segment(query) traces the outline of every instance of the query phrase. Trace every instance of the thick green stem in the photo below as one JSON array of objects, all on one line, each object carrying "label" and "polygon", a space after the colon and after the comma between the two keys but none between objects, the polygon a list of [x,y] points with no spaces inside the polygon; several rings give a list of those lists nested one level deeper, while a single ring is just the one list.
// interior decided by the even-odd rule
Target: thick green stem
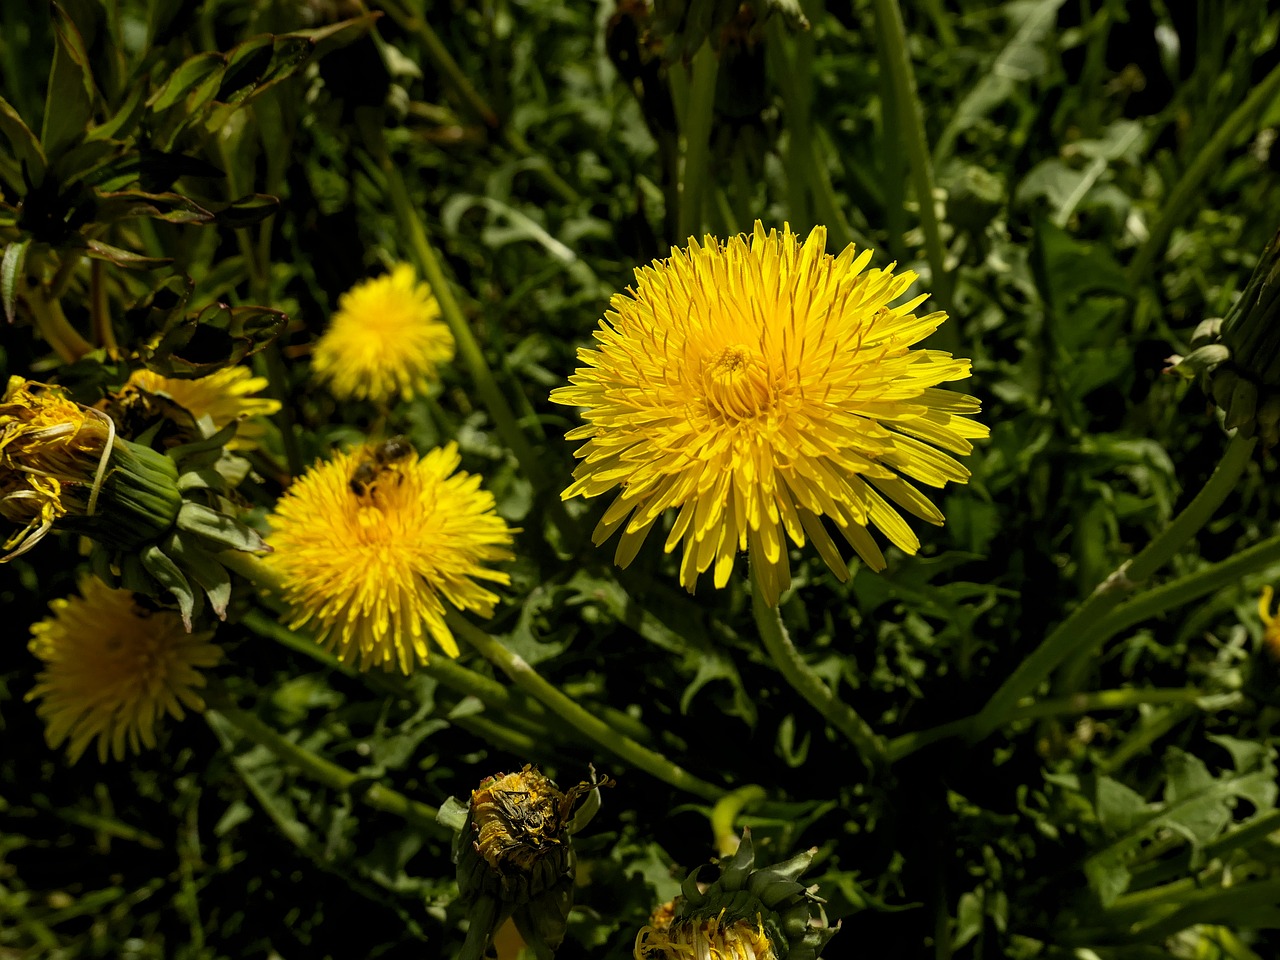
[{"label": "thick green stem", "polygon": [[1159,214],[1146,239],[1130,263],[1127,272],[1130,285],[1136,287],[1145,281],[1157,258],[1164,249],[1174,228],[1201,203],[1201,186],[1209,175],[1220,170],[1222,157],[1244,130],[1280,93],[1280,66],[1276,66],[1251,92],[1242,104],[1223,121],[1212,138],[1206,143],[1160,206]]},{"label": "thick green stem", "polygon": [[883,739],[847,704],[837,698],[823,681],[807,664],[791,641],[777,608],[769,606],[764,599],[764,592],[759,583],[757,565],[750,565],[752,582],[752,606],[758,630],[765,647],[775,664],[793,689],[854,745],[869,768],[874,772],[884,767],[888,760]]},{"label": "thick green stem", "polygon": [[[368,149],[384,175],[397,218],[406,234],[412,254],[435,296],[442,314],[456,341],[458,352],[465,364],[501,438],[515,456],[525,476],[541,491],[548,486],[542,463],[520,426],[506,398],[501,391],[455,295],[410,198],[404,179],[387,151],[381,126],[366,115],[361,124]],[[568,541],[576,540],[577,533],[561,502],[555,498],[547,504],[547,516]]]},{"label": "thick green stem", "polygon": [[717,801],[726,791],[696,777],[658,753],[623,735],[584,709],[547,681],[526,661],[458,614],[450,612],[447,621],[451,629],[506,675],[521,689],[528,693],[584,735],[622,759],[671,785],[709,801]]},{"label": "thick green stem", "polygon": [[1280,535],[1250,547],[1222,561],[1144,592],[1115,609],[1097,624],[1092,645],[1097,647],[1116,635],[1139,623],[1159,614],[1174,610],[1214,591],[1239,582],[1247,575],[1264,569],[1280,560]]},{"label": "thick green stem", "polygon": [[1209,520],[1232,490],[1248,462],[1256,441],[1234,436],[1215,472],[1190,504],[1135,557],[1116,570],[1024,660],[992,696],[975,719],[970,737],[980,740],[1008,720],[1018,702],[1028,696],[1062,663],[1083,645],[1091,643],[1099,625],[1121,602],[1129,591],[1144,581],[1173,557],[1177,550]]},{"label": "thick green stem", "polygon": [[[922,107],[919,101],[900,8],[896,0],[872,0],[878,27],[877,36],[881,44],[881,65],[887,72],[899,111],[902,139],[906,148],[919,208],[919,214],[931,273],[930,284],[940,308],[949,311],[952,304],[952,278],[945,264],[945,254],[940,225],[935,208],[932,163],[926,139]],[[940,348],[954,350],[958,345],[957,329],[952,325],[943,325],[933,337]]]},{"label": "thick green stem", "polygon": [[252,714],[234,706],[227,697],[211,696],[208,710],[232,725],[250,740],[266,748],[310,778],[335,790],[350,793],[356,799],[373,808],[399,816],[425,832],[442,839],[450,837],[453,833],[437,821],[435,810],[381,784],[368,782],[368,778],[352,772],[287,739]]},{"label": "thick green stem", "polygon": [[[1195,704],[1205,695],[1202,691],[1192,688],[1159,689],[1126,688],[1120,689],[1080,693],[1054,699],[1021,704],[1010,712],[1008,723],[1106,710],[1120,710],[1142,705]],[[967,733],[976,718],[970,717],[896,737],[888,743],[887,751],[889,762],[895,762],[934,742]]]},{"label": "thick green stem", "polygon": [[693,57],[688,103],[684,113],[684,160],[682,168],[678,227],[680,236],[672,239],[679,244],[700,231],[705,203],[713,107],[719,60],[709,43],[705,43]]}]

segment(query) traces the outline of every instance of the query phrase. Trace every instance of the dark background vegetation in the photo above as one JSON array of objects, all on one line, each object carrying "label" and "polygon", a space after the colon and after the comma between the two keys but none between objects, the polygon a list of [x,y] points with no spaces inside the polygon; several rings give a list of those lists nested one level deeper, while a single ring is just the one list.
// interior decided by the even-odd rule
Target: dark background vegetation
[{"label": "dark background vegetation", "polygon": [[[611,567],[611,551],[555,543],[538,506],[568,481],[572,414],[546,402],[630,270],[677,244],[671,202],[676,138],[668,72],[645,42],[635,3],[429,2],[422,13],[503,125],[490,128],[436,71],[404,9],[261,96],[197,154],[213,171],[180,182],[203,196],[269,193],[282,199],[255,268],[231,229],[156,224],[132,238],[175,259],[207,297],[270,305],[293,318],[281,347],[304,463],[375,425],[372,410],[338,405],[308,386],[305,355],[342,291],[409,252],[360,128],[361,116],[381,124],[487,354],[535,439],[556,489],[536,490],[499,444],[462,368],[447,372],[440,396],[394,414],[421,448],[455,437],[522,534],[513,585],[490,628],[574,695],[642,717],[675,760],[717,784],[763,784],[770,798],[745,815],[770,860],[813,844],[821,850],[812,875],[844,927],[827,954],[974,958],[1064,956],[1073,931],[1104,928],[1085,941],[1106,958],[1180,955],[1169,935],[1126,944],[1126,925],[1105,912],[1085,862],[1122,833],[1096,789],[1108,777],[1153,811],[1196,761],[1223,784],[1271,767],[1280,698],[1253,609],[1268,572],[1137,628],[1070,669],[1059,690],[1194,686],[1219,697],[1214,709],[1147,708],[1023,723],[974,745],[947,740],[914,754],[878,781],[782,682],[761,650],[741,588],[684,595],[655,537],[627,572]],[[975,361],[967,391],[981,397],[992,437],[969,458],[974,481],[941,496],[947,527],[921,530],[924,550],[840,586],[807,554],[783,615],[810,661],[881,731],[902,735],[972,714],[1057,621],[1182,506],[1210,474],[1226,442],[1200,391],[1160,371],[1201,319],[1224,314],[1277,226],[1277,104],[1266,104],[1203,182],[1148,270],[1136,276],[1133,258],[1182,177],[1233,110],[1277,65],[1277,14],[1264,2],[933,2],[903,5],[951,261],[944,281],[952,350]],[[46,748],[27,694],[37,669],[24,628],[75,586],[76,545],[51,542],[0,572],[0,957],[446,957],[460,940],[447,844],[325,790],[197,718],[171,726],[161,748],[126,764],[67,763]],[[479,708],[420,675],[397,696],[334,673],[237,625],[218,630],[229,660],[219,673],[245,705],[331,759],[434,805],[490,774],[536,760],[568,786],[593,762],[620,781],[579,843],[583,882],[562,957],[624,957],[647,914],[714,852],[706,807],[564,734],[518,754],[494,746],[465,721]],[[870,2],[806,6],[813,30],[725,56],[717,98],[706,228],[721,236],[764,223],[829,226],[832,253],[849,241],[928,274],[900,128],[884,110],[884,79]],[[219,0],[152,11],[125,1],[105,5],[131,24],[166,16],[165,61],[358,13],[353,4]],[[26,117],[40,117],[53,42],[43,4],[0,5],[0,92]],[[1172,572],[1219,560],[1272,532],[1275,502],[1266,453]],[[53,376],[44,345],[20,322],[0,338],[0,372]],[[1274,910],[1216,916],[1264,959],[1280,951]],[[1236,820],[1266,812],[1265,789],[1223,792]],[[110,56],[99,5],[66,3],[80,24],[99,23],[94,64]],[[1155,864],[1186,854],[1157,830],[1141,844]],[[1275,878],[1275,846],[1249,854],[1248,876]],[[588,531],[603,505],[572,505]],[[279,486],[249,492],[269,505]]]}]

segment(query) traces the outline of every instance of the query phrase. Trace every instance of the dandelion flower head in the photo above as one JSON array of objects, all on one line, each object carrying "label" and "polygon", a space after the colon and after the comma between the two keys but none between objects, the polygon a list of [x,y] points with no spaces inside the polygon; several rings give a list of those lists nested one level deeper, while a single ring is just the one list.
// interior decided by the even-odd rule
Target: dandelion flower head
[{"label": "dandelion flower head", "polygon": [[328,328],[315,345],[312,361],[313,372],[338,399],[366,399],[383,404],[425,393],[438,376],[437,368],[453,359],[456,344],[447,325],[440,320],[440,308],[428,284],[418,281],[411,266],[401,263],[383,276],[360,283],[339,297],[338,308]]},{"label": "dandelion flower head", "polygon": [[359,669],[398,667],[404,674],[428,658],[427,635],[454,658],[459,647],[445,622],[446,605],[489,617],[498,598],[484,583],[509,584],[509,575],[487,565],[512,559],[512,531],[496,513],[493,495],[480,488],[480,478],[457,470],[461,460],[454,443],[419,457],[416,453],[390,458],[373,445],[317,464],[293,484],[277,504],[268,541],[274,549],[266,559],[280,577],[285,597],[294,609],[293,628],[311,624],[319,641],[344,661],[355,660]]},{"label": "dandelion flower head", "polygon": [[57,520],[69,513],[92,513],[94,492],[104,473],[114,437],[113,423],[107,416],[70,400],[58,387],[41,384],[15,376],[9,380],[0,403],[0,515],[21,527],[5,539],[3,549],[9,552],[3,561],[26,552],[47,534]]},{"label": "dandelion flower head", "polygon": [[229,366],[203,377],[186,379],[164,377],[150,370],[140,369],[132,373],[125,386],[155,394],[164,394],[199,420],[207,416],[216,432],[232,422],[240,421],[235,436],[227,445],[229,449],[253,449],[265,432],[263,425],[249,418],[269,416],[279,411],[280,401],[255,395],[268,388],[267,378],[254,376],[251,370],[240,366]]},{"label": "dandelion flower head", "polygon": [[45,665],[27,699],[40,699],[37,712],[45,722],[47,743],[55,750],[66,741],[69,760],[74,763],[96,739],[98,760],[123,759],[127,751],[136,752],[157,746],[156,729],[164,714],[182,720],[185,708],[201,712],[205,704],[197,691],[206,684],[201,670],[214,666],[221,660],[221,650],[211,642],[212,632],[188,633],[178,613],[141,606],[132,591],[111,588],[94,577],[83,579],[79,595],[52,601],[52,615],[32,626],[29,648]]},{"label": "dandelion flower head", "polygon": [[723,912],[720,916],[678,919],[663,925],[651,924],[641,929],[634,944],[634,960],[777,960],[778,956],[758,917],[754,924],[745,919],[726,922]]},{"label": "dandelion flower head", "polygon": [[951,454],[967,454],[988,429],[967,418],[979,412],[978,400],[937,387],[969,376],[970,362],[938,350],[910,349],[946,319],[945,313],[915,314],[925,295],[894,305],[917,277],[913,272],[870,268],[871,251],[826,254],[826,228],[816,227],[803,242],[788,229],[766,232],[758,221],[752,234],[721,242],[710,236],[636,271],[636,287],[616,296],[595,335],[598,345],[578,351],[583,366],[551,400],[581,408],[586,423],[566,436],[587,442],[575,452],[581,461],[563,498],[618,492],[592,536],[597,545],[620,531],[615,560],[626,567],[664,512],[678,510],[664,545],[668,552],[683,543],[680,582],[692,593],[699,575],[714,566],[714,584],[726,585],[738,550],[747,550],[771,606],[790,583],[787,537],[800,547],[809,539],[838,578],[848,579],[848,568],[829,532],[828,521],[871,568],[883,570],[886,560],[867,527],[874,526],[907,554],[918,550],[919,540],[898,510],[938,525],[944,516],[917,487],[967,481],[969,473]]}]

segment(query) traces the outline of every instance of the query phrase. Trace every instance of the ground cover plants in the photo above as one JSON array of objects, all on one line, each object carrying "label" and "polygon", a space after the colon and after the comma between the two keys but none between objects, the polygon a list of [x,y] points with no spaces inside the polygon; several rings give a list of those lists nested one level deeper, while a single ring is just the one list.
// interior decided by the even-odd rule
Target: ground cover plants
[{"label": "ground cover plants", "polygon": [[1280,439],[1280,343],[1276,322],[1280,15],[1263,2],[805,2],[302,0],[66,0],[0,6],[0,605],[0,958],[778,958],[851,957],[1267,960],[1280,949],[1280,831],[1276,767],[1280,638],[1274,446]]}]

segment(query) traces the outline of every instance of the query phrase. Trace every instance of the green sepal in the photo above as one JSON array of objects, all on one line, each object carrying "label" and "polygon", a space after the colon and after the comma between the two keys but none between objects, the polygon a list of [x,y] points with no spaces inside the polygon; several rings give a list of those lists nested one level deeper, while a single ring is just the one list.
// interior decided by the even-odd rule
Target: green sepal
[{"label": "green sepal", "polygon": [[192,501],[184,501],[178,513],[176,525],[179,530],[193,534],[218,549],[231,549],[252,553],[270,552],[270,548],[258,532],[245,524],[227,515]]},{"label": "green sepal", "polygon": [[450,795],[439,808],[437,820],[454,831],[461,831],[466,821],[469,811],[469,805]]},{"label": "green sepal", "polygon": [[31,243],[31,239],[24,239],[10,244],[6,247],[0,265],[0,297],[3,301],[4,312],[7,320],[10,324],[14,323],[18,281],[21,276],[26,257]]},{"label": "green sepal", "polygon": [[227,607],[230,600],[232,583],[229,573],[215,558],[199,545],[193,545],[179,534],[174,533],[164,542],[164,551],[204,591],[210,602],[211,607],[220,620],[225,620]]},{"label": "green sepal", "polygon": [[162,551],[158,545],[154,544],[143,549],[140,554],[141,563],[145,569],[163,589],[172,594],[177,601],[184,625],[189,633],[192,629],[192,620],[197,608],[202,602],[200,595],[193,591],[188,580],[176,563]]}]

